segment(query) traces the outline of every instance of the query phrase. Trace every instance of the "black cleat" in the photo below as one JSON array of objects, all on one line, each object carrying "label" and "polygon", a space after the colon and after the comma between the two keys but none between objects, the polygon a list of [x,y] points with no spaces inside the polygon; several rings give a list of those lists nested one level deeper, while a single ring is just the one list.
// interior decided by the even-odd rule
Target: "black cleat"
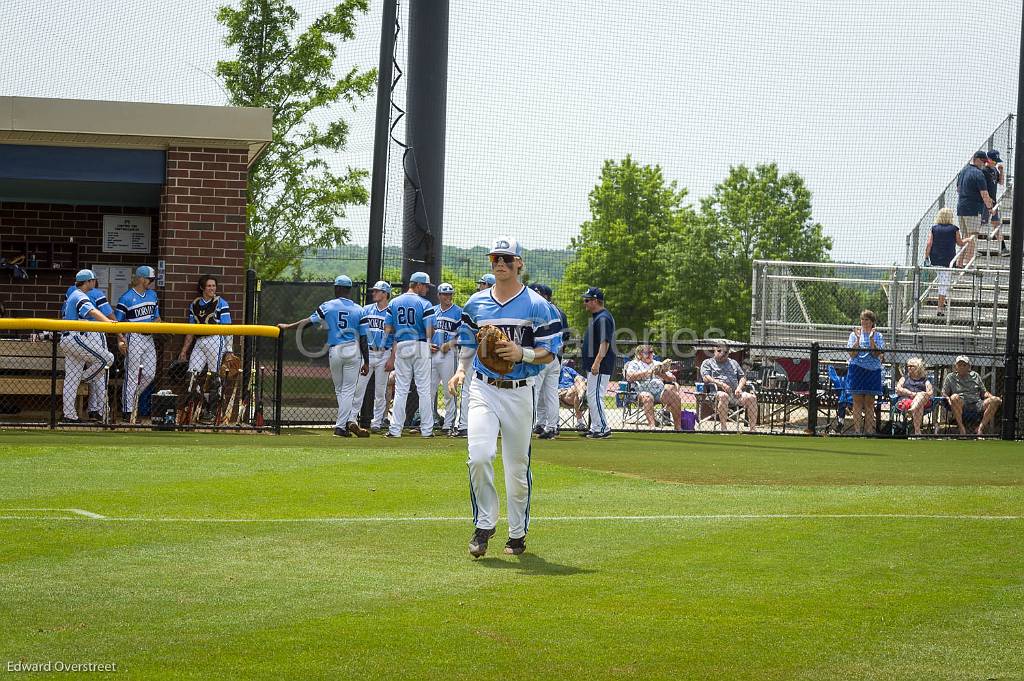
[{"label": "black cleat", "polygon": [[335,427],[334,430],[334,435],[340,437],[351,437],[351,433],[345,428]]},{"label": "black cleat", "polygon": [[370,435],[369,431],[361,427],[354,421],[349,421],[346,428],[348,433],[357,437],[362,438],[368,438]]},{"label": "black cleat", "polygon": [[487,552],[488,540],[496,533],[494,528],[488,529],[476,528],[469,544],[469,554],[475,558],[482,557]]},{"label": "black cleat", "polygon": [[545,430],[539,435],[539,439],[543,439],[547,440],[549,439],[553,439],[557,437],[557,431],[553,430]]},{"label": "black cleat", "polygon": [[544,433],[544,429],[542,426],[538,425],[534,427],[533,431],[532,431],[534,435],[541,435]]},{"label": "black cleat", "polygon": [[87,416],[88,420],[93,421],[102,421],[102,414],[98,411],[88,411]]},{"label": "black cleat", "polygon": [[460,438],[467,437],[468,433],[468,429],[458,429],[452,431],[451,437]]},{"label": "black cleat", "polygon": [[610,438],[612,434],[611,431],[605,431],[600,433],[588,432],[586,435],[587,438],[592,439],[605,439]]},{"label": "black cleat", "polygon": [[509,538],[505,545],[504,552],[510,555],[519,555],[525,552],[525,536],[518,538]]}]

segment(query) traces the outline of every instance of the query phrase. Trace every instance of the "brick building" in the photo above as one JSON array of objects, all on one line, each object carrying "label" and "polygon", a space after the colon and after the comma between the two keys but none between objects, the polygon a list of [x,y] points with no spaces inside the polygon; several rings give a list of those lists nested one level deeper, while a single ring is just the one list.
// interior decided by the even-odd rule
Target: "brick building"
[{"label": "brick building", "polygon": [[23,268],[28,278],[21,278],[0,260],[0,302],[7,316],[57,317],[65,292],[78,268],[94,268],[113,302],[126,286],[125,275],[142,263],[158,269],[158,292],[164,321],[185,321],[185,308],[194,295],[197,276],[210,272],[219,278],[221,291],[235,310],[236,324],[242,321],[248,168],[271,140],[271,111],[262,109],[6,97],[0,97],[0,257]]}]

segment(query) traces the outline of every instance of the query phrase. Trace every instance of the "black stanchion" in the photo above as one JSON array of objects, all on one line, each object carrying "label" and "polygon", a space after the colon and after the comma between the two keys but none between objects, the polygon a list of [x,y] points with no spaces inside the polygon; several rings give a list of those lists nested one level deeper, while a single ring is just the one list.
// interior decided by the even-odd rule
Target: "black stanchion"
[{"label": "black stanchion", "polygon": [[276,360],[275,379],[274,432],[279,435],[281,433],[282,415],[283,379],[284,333],[280,332],[276,340]]},{"label": "black stanchion", "polygon": [[59,333],[53,332],[51,335],[52,340],[51,353],[51,370],[50,393],[50,403],[49,426],[51,430],[55,429],[57,420],[56,416],[57,406],[56,388],[57,376],[57,358],[59,339]]},{"label": "black stanchion", "polygon": [[819,343],[815,342],[811,344],[810,355],[810,365],[808,381],[808,403],[807,430],[809,435],[815,436],[817,433],[818,400],[819,378]]}]

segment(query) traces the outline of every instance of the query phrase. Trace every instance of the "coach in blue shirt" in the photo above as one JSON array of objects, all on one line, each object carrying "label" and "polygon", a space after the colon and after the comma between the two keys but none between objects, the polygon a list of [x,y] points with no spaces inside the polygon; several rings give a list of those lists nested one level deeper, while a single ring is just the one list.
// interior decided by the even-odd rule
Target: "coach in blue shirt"
[{"label": "coach in blue shirt", "polygon": [[606,438],[611,436],[611,429],[607,422],[602,400],[615,365],[616,358],[614,349],[615,323],[611,313],[606,309],[603,291],[596,287],[591,287],[583,294],[583,304],[592,316],[583,338],[581,367],[586,371],[587,385],[587,396],[591,419],[591,427],[585,436],[593,438]]}]

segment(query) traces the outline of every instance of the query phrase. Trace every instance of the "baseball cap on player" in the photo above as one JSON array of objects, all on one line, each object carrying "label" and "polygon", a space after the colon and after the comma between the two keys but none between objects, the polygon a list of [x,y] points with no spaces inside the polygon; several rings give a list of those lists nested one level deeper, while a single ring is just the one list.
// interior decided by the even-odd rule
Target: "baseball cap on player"
[{"label": "baseball cap on player", "polygon": [[135,272],[135,276],[150,279],[156,279],[156,273],[154,269],[146,265],[142,265],[137,268]]},{"label": "baseball cap on player", "polygon": [[495,286],[496,280],[493,274],[488,273],[483,275],[477,280],[476,284],[486,284],[490,286]]},{"label": "baseball cap on player", "polygon": [[539,285],[540,293],[545,296],[549,297],[549,298],[553,296],[553,292],[550,286],[541,284],[543,285]]},{"label": "baseball cap on player", "polygon": [[92,270],[87,269],[83,269],[78,271],[75,278],[75,282],[84,282],[96,279],[96,275],[94,274]]},{"label": "baseball cap on player", "polygon": [[382,291],[388,294],[392,293],[391,292],[391,285],[387,282],[383,280],[379,280],[370,290],[375,290]]},{"label": "baseball cap on player", "polygon": [[499,255],[497,254],[511,255],[520,258],[522,257],[522,249],[519,243],[510,237],[503,236],[496,239],[488,255]]},{"label": "baseball cap on player", "polygon": [[345,275],[338,275],[334,281],[334,286],[347,287],[351,288],[353,284],[352,279]]},{"label": "baseball cap on player", "polygon": [[604,293],[600,288],[596,287],[589,287],[582,297],[583,300],[594,299],[604,301]]},{"label": "baseball cap on player", "polygon": [[1000,156],[1000,152],[994,149],[987,152],[987,157],[991,160],[998,163],[1002,163],[1003,161]]},{"label": "baseball cap on player", "polygon": [[440,284],[437,288],[437,294],[454,294],[454,288],[452,284],[445,282]]},{"label": "baseball cap on player", "polygon": [[988,156],[986,152],[978,150],[980,151],[975,152],[973,156],[974,159],[980,159],[986,161],[988,160]]},{"label": "baseball cap on player", "polygon": [[429,285],[431,284],[429,275],[424,272],[416,272],[411,275],[410,280],[411,283],[425,284]]},{"label": "baseball cap on player", "polygon": [[540,294],[544,293],[543,292],[543,285],[536,283],[532,283],[528,285],[530,289]]}]

